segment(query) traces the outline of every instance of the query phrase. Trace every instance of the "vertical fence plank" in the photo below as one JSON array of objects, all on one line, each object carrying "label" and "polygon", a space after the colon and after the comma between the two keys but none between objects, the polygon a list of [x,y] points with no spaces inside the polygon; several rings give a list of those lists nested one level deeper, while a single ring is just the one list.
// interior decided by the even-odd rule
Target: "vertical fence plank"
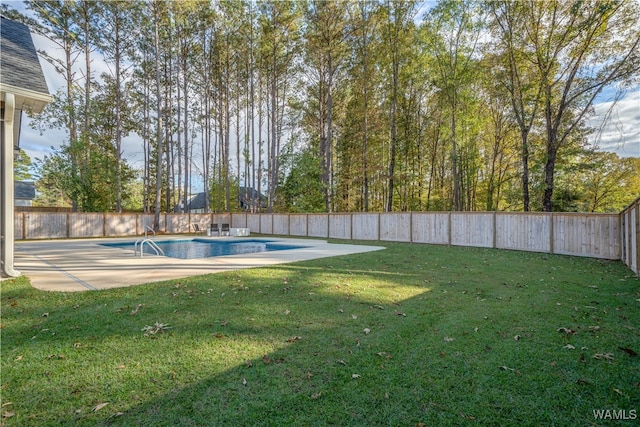
[{"label": "vertical fence plank", "polygon": [[380,240],[379,229],[379,213],[352,213],[352,237],[356,240]]},{"label": "vertical fence plank", "polygon": [[307,236],[307,214],[291,214],[289,220],[290,234],[293,236]]},{"label": "vertical fence plank", "polygon": [[321,237],[326,238],[329,234],[329,215],[325,214],[308,214],[308,237]]}]

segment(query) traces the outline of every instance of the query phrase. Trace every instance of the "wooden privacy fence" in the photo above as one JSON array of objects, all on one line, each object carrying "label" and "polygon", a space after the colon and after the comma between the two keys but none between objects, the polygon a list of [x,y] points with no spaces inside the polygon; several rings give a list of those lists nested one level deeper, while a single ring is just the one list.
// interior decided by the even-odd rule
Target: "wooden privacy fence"
[{"label": "wooden privacy fence", "polygon": [[[372,213],[290,214],[253,214],[249,213],[203,214],[160,214],[160,232],[175,234],[191,232],[194,223],[206,228],[210,223],[229,223],[231,227],[248,228],[254,233],[304,237],[334,238],[339,239],[422,243],[507,249],[583,256],[607,259],[622,259],[634,272],[638,273],[638,238],[640,227],[640,198],[620,214],[485,212],[428,212]],[[145,226],[153,224],[153,214],[15,212],[15,239],[79,238],[96,237],[135,236],[144,233]]]},{"label": "wooden privacy fence", "polygon": [[640,196],[624,210],[620,215],[621,241],[621,259],[627,266],[637,274],[640,275]]}]

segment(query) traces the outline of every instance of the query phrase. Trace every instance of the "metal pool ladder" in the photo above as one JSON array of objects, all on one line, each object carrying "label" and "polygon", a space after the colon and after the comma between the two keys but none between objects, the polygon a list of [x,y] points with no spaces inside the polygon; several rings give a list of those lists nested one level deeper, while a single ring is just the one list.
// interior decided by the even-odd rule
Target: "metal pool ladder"
[{"label": "metal pool ladder", "polygon": [[149,225],[145,226],[144,237],[137,240],[134,245],[134,256],[138,255],[138,244],[140,251],[140,257],[143,257],[144,253],[143,248],[145,243],[154,250],[155,254],[159,256],[165,256],[164,252],[152,239],[148,237],[148,231],[151,231],[153,233],[153,237],[155,237],[155,232]]}]

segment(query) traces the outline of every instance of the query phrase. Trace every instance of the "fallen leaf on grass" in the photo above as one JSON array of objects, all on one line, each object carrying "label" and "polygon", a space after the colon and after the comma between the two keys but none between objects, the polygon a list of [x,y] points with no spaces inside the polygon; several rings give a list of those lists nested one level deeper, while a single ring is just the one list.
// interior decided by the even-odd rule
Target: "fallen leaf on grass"
[{"label": "fallen leaf on grass", "polygon": [[13,360],[16,361],[20,361],[23,357],[24,356],[20,355],[18,356]]},{"label": "fallen leaf on grass", "polygon": [[577,332],[569,328],[562,327],[558,329],[557,328],[557,332],[561,333],[570,334],[574,334]]},{"label": "fallen leaf on grass", "polygon": [[322,392],[317,392],[319,393],[315,393],[311,395],[311,399],[316,400],[320,398],[322,394]]},{"label": "fallen leaf on grass", "polygon": [[363,331],[365,335],[367,335],[371,332],[369,328],[365,328]]},{"label": "fallen leaf on grass", "polygon": [[516,335],[512,338],[517,341],[520,340],[521,336],[520,335]]},{"label": "fallen leaf on grass", "polygon": [[284,311],[284,315],[289,315],[291,313],[290,310],[288,310],[288,309]]},{"label": "fallen leaf on grass", "polygon": [[7,411],[2,414],[3,419],[4,418],[9,418],[15,416],[15,414],[16,413]]},{"label": "fallen leaf on grass", "polygon": [[464,418],[468,420],[475,420],[475,417],[473,416],[468,415],[461,411],[460,410],[460,415]]},{"label": "fallen leaf on grass", "polygon": [[144,336],[147,337],[161,333],[165,332],[170,328],[169,324],[159,323],[161,322],[157,322],[152,326],[148,325],[141,329],[144,333]]},{"label": "fallen leaf on grass", "polygon": [[379,352],[377,353],[376,354],[376,355],[389,359],[393,357],[393,356],[385,352]]},{"label": "fallen leaf on grass", "polygon": [[59,354],[57,355],[53,354],[51,355],[50,355],[45,358],[46,360],[50,360],[55,359],[60,360],[65,358],[64,354]]},{"label": "fallen leaf on grass", "polygon": [[454,340],[455,339],[447,336],[445,336],[444,339],[445,342],[450,342]]},{"label": "fallen leaf on grass", "polygon": [[270,364],[271,362],[271,361],[267,355],[263,355],[262,359],[264,364]]},{"label": "fallen leaf on grass", "polygon": [[576,384],[587,385],[591,385],[592,383],[587,380],[582,379],[578,379],[577,381],[576,379]]},{"label": "fallen leaf on grass", "polygon": [[286,340],[286,341],[290,343],[298,341],[302,339],[303,338],[299,336],[295,336],[293,337],[292,337]]},{"label": "fallen leaf on grass", "polygon": [[351,375],[352,379],[356,379],[361,377],[360,376],[359,374],[355,374],[355,373]]},{"label": "fallen leaf on grass", "polygon": [[394,313],[398,316],[406,317],[407,316],[406,313],[400,312],[398,312]]},{"label": "fallen leaf on grass", "polygon": [[337,363],[342,365],[346,366],[347,364],[344,360],[340,359],[336,360]]},{"label": "fallen leaf on grass", "polygon": [[618,347],[621,350],[625,352],[631,356],[636,356],[639,354],[633,350],[632,350],[628,348]]},{"label": "fallen leaf on grass", "polygon": [[246,378],[243,378],[242,381],[242,383],[245,387],[248,383],[247,381]]},{"label": "fallen leaf on grass", "polygon": [[46,312],[42,314],[42,317],[47,317],[50,315],[48,314],[50,313]]},{"label": "fallen leaf on grass", "polygon": [[380,310],[384,310],[384,307],[380,305],[374,305],[373,308],[380,309]]},{"label": "fallen leaf on grass", "polygon": [[610,361],[614,360],[613,354],[611,353],[597,353],[593,355],[593,359],[594,358],[598,360],[610,360]]},{"label": "fallen leaf on grass", "polygon": [[575,349],[575,346],[571,345],[572,344],[568,344],[563,347],[563,348],[567,349],[571,349],[571,350]]},{"label": "fallen leaf on grass", "polygon": [[105,403],[101,403],[95,406],[92,410],[94,412],[95,412],[105,407],[110,403],[106,402]]},{"label": "fallen leaf on grass", "polygon": [[246,366],[250,368],[250,367],[254,366],[252,364],[252,361],[249,359],[248,358],[245,362]]}]

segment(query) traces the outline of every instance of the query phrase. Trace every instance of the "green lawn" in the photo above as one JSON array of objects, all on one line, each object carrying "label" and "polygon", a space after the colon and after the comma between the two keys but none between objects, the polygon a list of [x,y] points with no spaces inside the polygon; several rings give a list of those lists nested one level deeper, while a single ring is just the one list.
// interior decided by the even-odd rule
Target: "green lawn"
[{"label": "green lawn", "polygon": [[640,348],[640,280],[620,262],[487,249],[384,243],[387,249],[376,252],[190,278],[121,289],[68,294],[38,292],[23,278],[2,282],[2,422],[8,426],[89,425],[148,426],[329,425],[478,425],[503,426],[630,425],[636,421],[596,420],[593,410],[623,410],[628,418],[640,411]]}]

